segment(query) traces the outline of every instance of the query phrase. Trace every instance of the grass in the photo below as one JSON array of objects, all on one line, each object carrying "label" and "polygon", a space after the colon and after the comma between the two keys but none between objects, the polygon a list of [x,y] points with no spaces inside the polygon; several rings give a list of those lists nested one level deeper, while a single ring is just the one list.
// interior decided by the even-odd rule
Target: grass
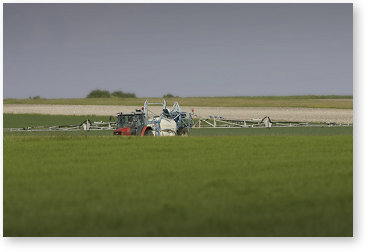
[{"label": "grass", "polygon": [[[174,101],[178,101],[181,106],[197,106],[228,107],[293,107],[316,108],[332,108],[353,109],[353,96],[336,96],[332,95],[326,96],[319,96],[309,95],[307,96],[248,96],[226,97],[196,97],[174,98],[167,98],[166,100],[168,104],[173,104]],[[76,98],[72,99],[4,99],[3,104],[46,104],[79,105],[119,105],[142,106],[146,98]],[[162,98],[149,98],[149,101],[154,102],[161,102]]]},{"label": "grass", "polygon": [[21,128],[39,126],[45,126],[68,125],[79,125],[87,119],[94,121],[100,121],[109,122],[109,116],[103,116],[87,115],[83,116],[71,115],[53,115],[31,114],[3,114],[3,128]]},{"label": "grass", "polygon": [[[71,132],[4,132],[4,182],[4,236],[352,236],[353,214],[352,126],[326,128],[221,129],[192,129],[190,137],[143,138],[139,137],[111,137],[111,131]],[[86,119],[107,121],[109,117],[88,116],[29,115],[4,114],[4,128],[46,125],[79,124]]]},{"label": "grass", "polygon": [[330,128],[326,127],[294,127],[292,128],[272,128],[268,129],[264,128],[236,128],[230,129],[226,128],[218,129],[211,128],[197,129],[192,129],[189,136],[320,136],[343,135],[352,135],[353,131],[353,127],[334,127]]},{"label": "grass", "polygon": [[4,136],[4,236],[353,236],[352,134],[325,136],[246,136],[145,138],[139,137],[58,136]]},{"label": "grass", "polygon": [[[229,129],[225,128],[219,129],[206,128],[198,129],[194,128],[190,130],[190,137],[205,136],[325,136],[348,135],[352,135],[353,127],[334,127],[330,128],[324,127],[294,127],[292,128],[273,128],[269,129],[261,128],[251,129],[247,128],[237,129],[239,128]],[[52,136],[56,137],[79,136],[112,136],[112,130],[104,130],[102,131],[42,131],[38,132],[16,131],[10,132],[8,131],[4,132],[4,135],[9,136]]]}]

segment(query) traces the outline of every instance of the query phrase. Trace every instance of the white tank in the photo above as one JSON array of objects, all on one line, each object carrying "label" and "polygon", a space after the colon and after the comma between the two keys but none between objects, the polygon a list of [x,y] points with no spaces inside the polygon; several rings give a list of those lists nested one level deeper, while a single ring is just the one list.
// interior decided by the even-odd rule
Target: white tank
[{"label": "white tank", "polygon": [[176,134],[176,130],[177,126],[176,122],[172,119],[162,118],[160,124],[161,132],[161,136],[175,136]]},{"label": "white tank", "polygon": [[[175,136],[176,134],[177,126],[176,122],[172,119],[165,118],[161,118],[160,125],[160,136]],[[149,123],[148,126],[152,127],[154,136],[158,136],[158,131],[156,124],[152,123]],[[159,120],[159,117],[157,116],[153,119],[157,121]]]}]

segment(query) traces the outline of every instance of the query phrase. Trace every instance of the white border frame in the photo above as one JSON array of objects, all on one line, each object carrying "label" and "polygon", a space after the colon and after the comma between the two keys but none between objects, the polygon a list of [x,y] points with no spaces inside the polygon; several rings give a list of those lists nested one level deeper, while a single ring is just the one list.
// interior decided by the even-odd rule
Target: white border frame
[{"label": "white border frame", "polygon": [[[354,238],[348,238],[252,238],[248,237],[240,238],[1,238],[0,247],[5,251],[75,251],[86,250],[90,252],[95,251],[105,251],[126,249],[136,251],[184,251],[196,250],[223,251],[228,250],[233,251],[245,249],[249,251],[290,251],[329,251],[333,252],[340,251],[358,251],[365,247],[364,230],[364,219],[359,214],[365,212],[364,203],[364,195],[365,181],[364,174],[365,160],[364,145],[364,136],[360,130],[360,125],[364,125],[364,118],[359,111],[365,111],[364,104],[360,98],[364,95],[363,79],[364,73],[358,68],[364,60],[364,52],[361,47],[364,43],[364,34],[359,30],[365,26],[365,18],[364,1],[357,0],[353,1],[279,1],[281,3],[353,3],[353,35],[354,82],[353,86],[354,104],[354,150],[353,154],[354,172]],[[110,3],[126,2],[133,3],[160,2],[159,3],[177,2],[192,3],[275,3],[278,1],[156,1],[140,1],[103,1]],[[62,3],[75,2],[80,3],[99,2],[101,1],[82,1],[33,1],[39,3]],[[1,190],[3,190],[3,166],[1,161]],[[23,3],[26,1],[2,1],[2,3]],[[1,18],[1,37],[3,37],[3,18]],[[1,218],[1,234],[3,231],[3,218]],[[1,115],[0,123],[3,130],[3,119]],[[3,6],[1,5],[1,14],[3,17]],[[1,46],[1,56],[3,56],[3,46]],[[1,192],[1,205],[4,196]],[[0,105],[1,111],[3,113],[3,104]],[[1,208],[1,217],[3,217],[3,209]],[[3,66],[0,71],[3,77]],[[3,98],[3,88],[0,93]],[[3,148],[1,144],[1,151],[3,154]],[[0,139],[3,140],[3,134]]]}]

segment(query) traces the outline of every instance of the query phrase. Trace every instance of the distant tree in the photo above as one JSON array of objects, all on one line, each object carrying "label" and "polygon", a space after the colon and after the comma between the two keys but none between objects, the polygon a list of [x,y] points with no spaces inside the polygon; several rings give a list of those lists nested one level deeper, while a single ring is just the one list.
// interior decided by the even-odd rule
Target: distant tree
[{"label": "distant tree", "polygon": [[96,90],[92,90],[87,96],[87,98],[110,98],[111,96],[109,91],[105,90],[95,89]]},{"label": "distant tree", "polygon": [[163,98],[174,98],[177,97],[172,94],[168,93],[168,94],[163,95]]},{"label": "distant tree", "polygon": [[136,98],[136,94],[134,93],[126,93],[122,91],[118,90],[119,91],[114,91],[111,95],[112,97],[125,98]]},{"label": "distant tree", "polygon": [[35,96],[31,99],[41,99],[41,97],[39,96]]}]

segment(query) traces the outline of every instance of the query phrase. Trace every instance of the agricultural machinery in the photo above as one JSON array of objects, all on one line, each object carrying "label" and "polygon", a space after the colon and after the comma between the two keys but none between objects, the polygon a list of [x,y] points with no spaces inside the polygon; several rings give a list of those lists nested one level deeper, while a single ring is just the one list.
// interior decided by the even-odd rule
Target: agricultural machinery
[{"label": "agricultural machinery", "polygon": [[[183,112],[178,103],[176,101],[170,109],[167,108],[165,99],[162,103],[149,103],[147,98],[142,109],[138,109],[134,112],[126,114],[122,113],[118,113],[116,122],[110,119],[109,122],[92,122],[87,119],[82,123],[77,125],[43,126],[19,128],[8,128],[3,130],[8,131],[93,131],[104,130],[113,131],[115,135],[156,136],[188,136],[191,128],[261,128],[284,127],[337,127],[352,126],[352,124],[339,124],[331,122],[314,123],[308,122],[273,121],[268,115],[262,119],[239,120],[235,119],[227,119],[222,116],[210,115],[209,118],[201,118],[196,115],[192,109],[192,113]],[[149,105],[162,105],[162,109],[161,113],[157,114],[150,110]]]},{"label": "agricultural machinery", "polygon": [[[174,103],[171,109],[167,109],[165,100],[161,103],[149,103],[147,98],[142,109],[137,109],[135,112],[127,114],[119,113],[117,115],[116,129],[114,131],[114,135],[127,135],[150,136],[187,136],[191,127],[193,126],[192,113],[183,112],[177,102]],[[149,109],[149,105],[162,105],[162,113],[158,115],[154,113]]]}]

